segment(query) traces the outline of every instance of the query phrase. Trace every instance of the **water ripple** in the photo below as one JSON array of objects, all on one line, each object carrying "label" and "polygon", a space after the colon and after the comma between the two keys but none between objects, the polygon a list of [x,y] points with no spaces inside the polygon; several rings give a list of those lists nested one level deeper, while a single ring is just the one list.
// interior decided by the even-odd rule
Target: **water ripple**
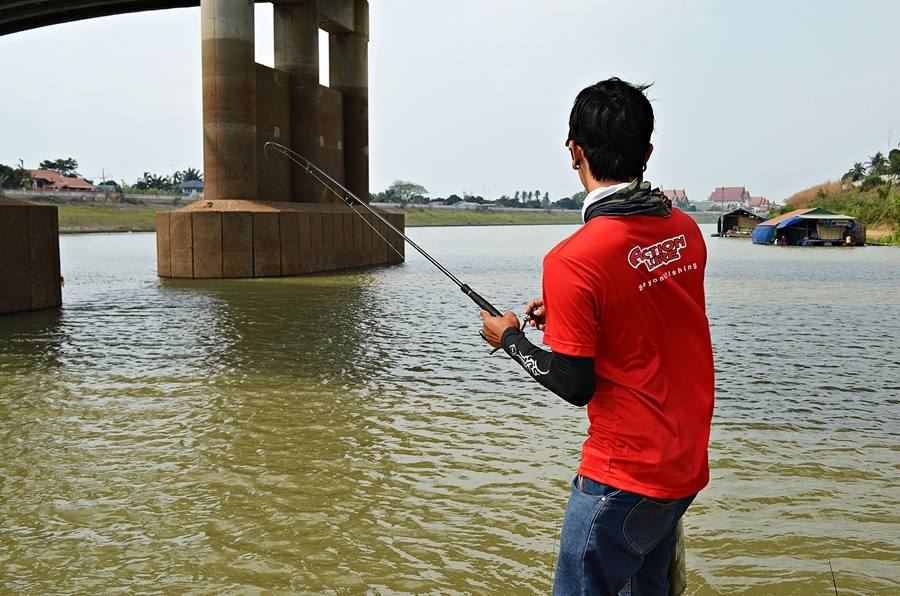
[{"label": "water ripple", "polygon": [[[0,319],[0,591],[53,592],[452,592],[547,593],[558,527],[586,428],[585,415],[527,381],[513,361],[489,354],[477,336],[478,312],[421,258],[369,271],[280,280],[162,281],[155,279],[153,235],[63,237],[65,309]],[[710,453],[713,479],[685,517],[692,593],[827,593],[832,561],[842,593],[895,593],[899,588],[900,423],[898,416],[900,250],[873,248],[842,250],[769,249],[736,242],[712,242],[707,291],[716,356],[717,404]],[[540,227],[417,229],[411,233],[459,275],[500,306],[517,307],[540,290],[540,256],[572,228]]]}]

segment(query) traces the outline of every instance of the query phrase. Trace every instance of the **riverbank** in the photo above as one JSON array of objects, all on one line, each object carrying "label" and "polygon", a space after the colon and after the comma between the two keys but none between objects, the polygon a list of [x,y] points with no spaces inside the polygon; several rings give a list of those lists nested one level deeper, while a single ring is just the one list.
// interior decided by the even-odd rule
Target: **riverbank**
[{"label": "riverbank", "polygon": [[87,205],[58,204],[59,224],[60,233],[113,232],[138,232],[155,231],[155,214],[164,211],[171,211],[175,207],[136,205],[129,204]]},{"label": "riverbank", "polygon": [[849,215],[867,223],[867,241],[876,244],[900,246],[900,188],[886,184],[864,191],[845,182],[827,182],[801,191],[789,197],[785,206],[776,213],[784,213],[794,209],[817,207],[837,213]]},{"label": "riverbank", "polygon": [[[115,232],[142,232],[155,230],[155,216],[157,212],[174,210],[175,206],[159,205],[139,205],[127,204],[58,204],[60,233]],[[412,209],[395,210],[406,214],[406,227],[507,225],[540,225],[579,224],[581,215],[577,212],[531,212],[458,210],[460,211]],[[690,213],[698,223],[715,223],[718,213]]]}]

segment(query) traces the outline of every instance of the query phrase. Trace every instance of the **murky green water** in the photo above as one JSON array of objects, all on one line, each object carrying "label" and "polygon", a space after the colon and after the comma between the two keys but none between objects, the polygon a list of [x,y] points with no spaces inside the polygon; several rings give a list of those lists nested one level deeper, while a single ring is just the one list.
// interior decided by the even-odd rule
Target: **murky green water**
[{"label": "murky green water", "polygon": [[[40,593],[293,591],[300,592],[530,593],[548,591],[558,528],[586,425],[584,414],[528,382],[513,361],[488,354],[477,335],[477,310],[415,254],[402,266],[304,279],[166,283],[156,279],[153,235],[64,236],[61,241],[66,307],[61,311],[0,318],[0,590]],[[831,592],[830,559],[841,594],[900,593],[900,249],[810,249],[754,246],[738,240],[711,240],[708,300],[717,360],[717,404],[712,441],[712,481],[685,517],[692,593],[825,594]],[[540,256],[573,227],[534,227],[414,229],[412,235],[459,275],[499,305],[518,305],[539,291]]]}]

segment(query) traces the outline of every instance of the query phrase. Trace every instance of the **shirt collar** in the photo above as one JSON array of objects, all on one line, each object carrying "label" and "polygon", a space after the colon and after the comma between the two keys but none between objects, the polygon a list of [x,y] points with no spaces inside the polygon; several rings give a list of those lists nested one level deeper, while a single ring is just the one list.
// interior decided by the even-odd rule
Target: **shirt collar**
[{"label": "shirt collar", "polygon": [[631,182],[622,182],[622,183],[611,185],[612,186],[599,187],[587,194],[584,200],[582,210],[582,221],[584,222],[586,213],[590,206],[608,196],[609,196],[631,184]]}]

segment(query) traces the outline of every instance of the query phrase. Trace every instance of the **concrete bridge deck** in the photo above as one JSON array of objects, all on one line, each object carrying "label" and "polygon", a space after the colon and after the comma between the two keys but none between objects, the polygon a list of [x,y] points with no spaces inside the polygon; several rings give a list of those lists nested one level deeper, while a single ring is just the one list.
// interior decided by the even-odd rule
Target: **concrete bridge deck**
[{"label": "concrete bridge deck", "polygon": [[[201,0],[12,0],[0,3],[0,35],[8,34],[46,26],[100,17],[146,11],[193,7],[200,7]],[[346,3],[340,0],[320,0],[317,4],[319,13],[324,17],[321,22],[322,28],[334,32],[354,30],[353,15],[347,9]],[[292,0],[277,0],[277,4],[286,5],[296,3]],[[273,0],[254,0],[261,3]]]},{"label": "concrete bridge deck", "polygon": [[143,11],[174,8],[195,7],[200,5],[200,0],[27,0],[12,0],[12,1],[0,3],[0,35],[18,32],[45,26],[86,19]]}]

